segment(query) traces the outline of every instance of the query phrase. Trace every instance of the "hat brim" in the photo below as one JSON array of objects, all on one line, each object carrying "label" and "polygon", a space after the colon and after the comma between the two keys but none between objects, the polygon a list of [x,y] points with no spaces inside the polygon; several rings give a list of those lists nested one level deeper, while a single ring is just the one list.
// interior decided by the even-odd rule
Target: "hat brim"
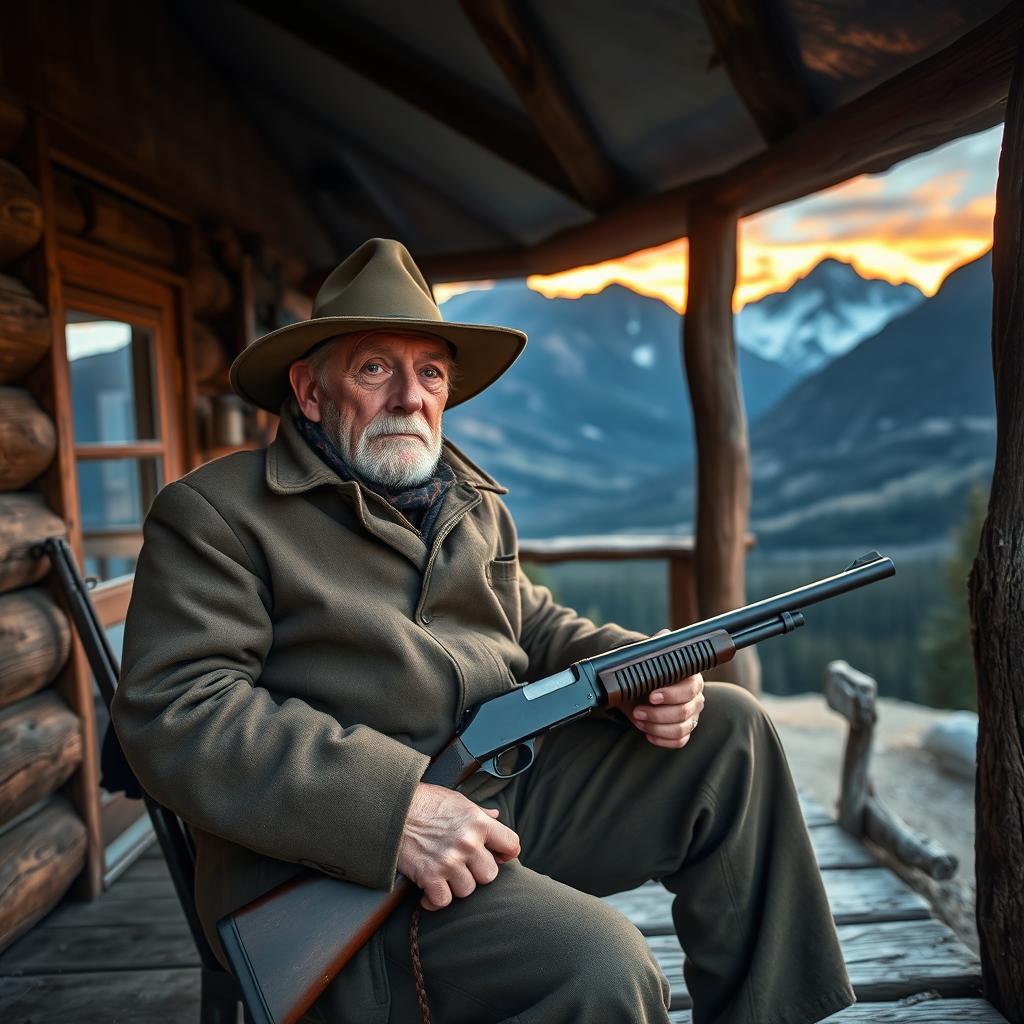
[{"label": "hat brim", "polygon": [[237,356],[230,369],[229,377],[232,388],[242,399],[276,414],[291,391],[288,375],[288,367],[321,342],[338,335],[374,329],[430,333],[449,342],[455,347],[458,380],[445,406],[451,408],[478,394],[496,380],[513,364],[525,347],[527,338],[523,332],[509,328],[404,318],[331,316],[311,319],[282,327],[258,339]]}]

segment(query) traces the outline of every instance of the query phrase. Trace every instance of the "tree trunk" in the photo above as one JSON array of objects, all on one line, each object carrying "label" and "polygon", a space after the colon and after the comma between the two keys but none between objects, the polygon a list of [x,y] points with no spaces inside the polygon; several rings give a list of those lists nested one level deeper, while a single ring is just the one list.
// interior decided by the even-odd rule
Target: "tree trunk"
[{"label": "tree trunk", "polygon": [[992,347],[997,418],[996,458],[988,510],[969,584],[973,642],[978,688],[979,731],[976,800],[977,918],[985,995],[1012,1024],[1024,1023],[1024,886],[1024,665],[1024,471],[1020,462],[1024,446],[1024,197],[1024,46],[1020,47],[1009,94],[997,187],[993,253],[994,302]]},{"label": "tree trunk", "polygon": [[[702,618],[725,612],[745,604],[744,568],[750,496],[749,449],[733,331],[732,297],[736,281],[737,218],[735,212],[718,208],[706,201],[692,205],[689,215],[689,285],[684,327],[684,357],[693,415],[697,468],[697,501],[695,567],[698,612]],[[739,652],[734,662],[716,669],[712,678],[736,682],[754,693],[760,693],[760,664],[754,647]]]}]

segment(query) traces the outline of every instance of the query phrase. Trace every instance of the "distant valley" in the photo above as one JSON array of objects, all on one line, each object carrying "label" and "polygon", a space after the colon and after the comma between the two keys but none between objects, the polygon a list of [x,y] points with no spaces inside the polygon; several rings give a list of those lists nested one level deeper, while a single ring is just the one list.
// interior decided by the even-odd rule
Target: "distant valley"
[{"label": "distant valley", "polygon": [[[848,265],[826,259],[787,290],[745,307],[737,319],[741,378],[751,437],[753,484],[752,526],[763,549],[918,542],[941,538],[960,517],[966,492],[974,481],[987,482],[994,451],[994,420],[989,343],[991,300],[990,255],[952,273],[933,299],[925,299],[914,288],[863,279]],[[530,344],[517,365],[486,393],[445,415],[449,438],[511,489],[507,499],[523,537],[688,529],[693,510],[692,425],[680,349],[681,318],[664,304],[617,285],[578,299],[547,299],[518,282],[502,282],[492,289],[458,294],[442,306],[446,320],[515,325],[530,334]]]}]

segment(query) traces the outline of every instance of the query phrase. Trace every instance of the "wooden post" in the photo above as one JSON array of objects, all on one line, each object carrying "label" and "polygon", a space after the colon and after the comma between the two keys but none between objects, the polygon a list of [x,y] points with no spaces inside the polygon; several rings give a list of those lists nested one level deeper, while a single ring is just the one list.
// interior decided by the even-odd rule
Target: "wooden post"
[{"label": "wooden post", "polygon": [[977,919],[985,996],[1014,1024],[1024,1023],[1024,928],[1024,886],[1024,762],[1020,753],[1024,744],[1024,538],[1024,475],[1020,460],[1024,445],[1024,202],[1024,46],[1020,44],[1009,94],[997,183],[993,254],[994,301],[992,346],[997,422],[996,456],[988,512],[968,586],[978,690],[979,731],[977,757],[976,832]]},{"label": "wooden post", "polygon": [[[732,296],[735,288],[737,260],[737,216],[734,210],[719,208],[706,199],[689,207],[689,285],[683,335],[683,352],[694,420],[697,475],[696,548],[695,557],[697,608],[702,619],[745,604],[744,567],[750,495],[749,449],[733,331]],[[714,677],[739,683],[755,694],[760,692],[760,664],[754,648],[742,650],[733,663],[715,670]]]}]

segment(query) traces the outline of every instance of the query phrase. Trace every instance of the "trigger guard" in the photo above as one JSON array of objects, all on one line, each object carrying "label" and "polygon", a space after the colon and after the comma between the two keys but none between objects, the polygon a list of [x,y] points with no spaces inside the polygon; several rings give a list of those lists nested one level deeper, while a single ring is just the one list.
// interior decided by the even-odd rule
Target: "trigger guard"
[{"label": "trigger guard", "polygon": [[[495,778],[503,780],[511,779],[521,774],[533,765],[536,755],[535,740],[531,738],[506,750],[482,763],[479,769]],[[519,752],[519,758],[513,771],[500,771],[499,761],[514,751]]]}]

